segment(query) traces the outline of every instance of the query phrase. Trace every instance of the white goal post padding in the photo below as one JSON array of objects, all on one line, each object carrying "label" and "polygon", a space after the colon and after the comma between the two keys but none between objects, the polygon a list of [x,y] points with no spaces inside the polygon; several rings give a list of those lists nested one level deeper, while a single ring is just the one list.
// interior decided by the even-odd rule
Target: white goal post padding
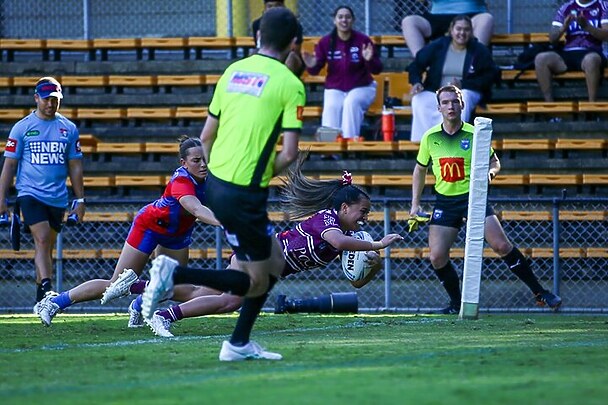
[{"label": "white goal post padding", "polygon": [[469,200],[466,228],[462,302],[459,319],[477,319],[479,306],[480,286],[483,257],[485,213],[486,213],[489,163],[492,134],[492,120],[484,117],[477,117],[474,121],[474,133],[472,147],[472,155],[470,179]]}]

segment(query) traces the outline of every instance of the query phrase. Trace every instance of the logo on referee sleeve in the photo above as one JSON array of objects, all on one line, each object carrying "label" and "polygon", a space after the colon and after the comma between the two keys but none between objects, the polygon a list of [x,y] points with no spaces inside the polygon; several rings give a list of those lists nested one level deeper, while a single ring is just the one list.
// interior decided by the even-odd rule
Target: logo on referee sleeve
[{"label": "logo on referee sleeve", "polygon": [[300,122],[301,121],[303,120],[303,116],[304,108],[303,106],[297,106],[297,118]]}]

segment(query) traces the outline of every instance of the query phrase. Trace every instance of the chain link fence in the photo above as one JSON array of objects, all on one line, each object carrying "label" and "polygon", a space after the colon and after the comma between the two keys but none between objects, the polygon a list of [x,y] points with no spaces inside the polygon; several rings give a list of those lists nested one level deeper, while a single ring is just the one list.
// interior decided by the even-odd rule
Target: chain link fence
[{"label": "chain link fence", "polygon": [[[161,2],[154,0],[127,1],[119,0],[66,0],[50,2],[35,0],[1,0],[0,5],[0,37],[11,38],[58,38],[73,39],[139,37],[230,36],[250,36],[250,22],[262,14],[263,0],[176,0],[169,2]],[[306,36],[318,36],[327,34],[333,28],[332,13],[339,4],[349,4],[357,16],[356,29],[372,35],[395,35],[401,32],[400,23],[403,16],[423,12],[426,8],[425,3],[415,0],[352,0],[345,2],[341,0],[286,0],[286,5],[299,15]],[[487,4],[495,19],[495,33],[544,32],[549,30],[551,20],[557,8],[564,1],[548,0],[488,0]]]},{"label": "chain link fence", "polygon": [[[563,311],[592,312],[608,312],[608,224],[606,220],[542,220],[503,220],[504,229],[514,245],[530,255],[533,269],[545,288],[558,292],[564,300]],[[360,308],[371,310],[394,310],[412,312],[421,312],[446,306],[448,299],[424,252],[420,257],[396,257],[388,251],[384,269],[377,278],[362,289],[357,290]],[[61,242],[55,265],[57,275],[54,285],[57,290],[67,290],[89,279],[111,277],[119,252],[122,247],[130,226],[128,221],[86,222],[76,227],[64,228]],[[501,260],[489,254],[484,260],[480,304],[480,311],[535,311],[534,299],[526,286],[515,277]],[[8,232],[0,232],[0,244],[4,247],[0,261],[0,312],[22,312],[31,310],[35,295],[33,256],[21,258],[10,258]],[[271,310],[279,293],[295,298],[313,297],[334,292],[353,292],[353,288],[342,273],[340,261],[335,259],[327,268],[296,274],[278,283],[265,306]],[[608,203],[608,199],[544,199],[534,200],[512,199],[497,199],[490,201],[497,212],[515,211],[534,212],[571,211],[604,213]],[[413,234],[407,234],[407,220],[393,220],[386,223],[381,221],[370,221],[366,229],[377,241],[386,233],[393,232],[405,235],[405,241],[393,248],[426,251],[428,236],[428,226]],[[197,252],[216,249],[217,243],[226,250],[228,246],[214,227],[199,224],[194,232],[193,255],[201,257]],[[409,211],[409,203],[402,199],[377,199],[372,206],[372,212],[384,212],[389,219]],[[135,213],[143,203],[120,204],[115,201],[97,201],[88,205],[89,213],[104,211]],[[124,298],[112,303],[110,307],[101,307],[97,301],[72,306],[69,311],[125,311],[130,299]],[[205,268],[225,268],[228,264],[226,257],[219,261],[212,257],[207,259],[195,258],[191,260],[191,266]],[[453,262],[461,275],[463,266],[462,251],[464,247],[464,227],[454,247]],[[22,251],[34,253],[31,236],[26,235],[22,237]],[[288,221],[277,221],[276,230],[283,230],[295,224]],[[555,262],[550,250],[556,246],[561,249],[560,258]],[[270,206],[270,211],[280,211],[279,205],[274,201]],[[430,211],[433,203],[427,200],[423,207]],[[147,269],[142,276],[147,278]]]}]

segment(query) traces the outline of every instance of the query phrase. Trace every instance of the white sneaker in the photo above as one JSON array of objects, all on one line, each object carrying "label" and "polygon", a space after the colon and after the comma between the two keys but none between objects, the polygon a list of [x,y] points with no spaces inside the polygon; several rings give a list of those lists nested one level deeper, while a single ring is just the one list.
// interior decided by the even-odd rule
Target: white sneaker
[{"label": "white sneaker", "polygon": [[174,337],[174,335],[170,332],[170,328],[172,324],[169,320],[165,318],[158,314],[157,310],[150,319],[145,318],[145,322],[151,329],[155,335],[163,337]]},{"label": "white sneaker", "polygon": [[266,351],[260,345],[253,341],[251,341],[244,346],[241,347],[232,345],[229,341],[224,341],[219,356],[219,361],[232,361],[255,360],[259,359],[272,360],[282,360],[282,354]]},{"label": "white sneaker", "polygon": [[53,298],[58,296],[60,294],[50,291],[45,294],[45,296],[38,304],[38,315],[45,326],[50,326],[53,318],[57,313],[60,309],[58,305],[52,301]]},{"label": "white sneaker", "polygon": [[136,328],[143,327],[144,325],[144,319],[141,313],[133,308],[133,305],[136,299],[134,299],[130,304],[128,308],[129,319],[128,322],[128,328]]},{"label": "white sneaker", "polygon": [[39,311],[39,302],[36,302],[34,306],[33,307],[33,313],[34,315],[38,315]]},{"label": "white sneaker", "polygon": [[138,279],[138,275],[131,269],[124,269],[124,270],[115,281],[110,284],[106,289],[101,299],[101,304],[104,305],[113,299],[129,295],[130,293],[130,286],[135,283]]},{"label": "white sneaker", "polygon": [[159,302],[171,297],[173,289],[173,274],[174,270],[178,265],[177,261],[165,255],[161,255],[152,260],[152,266],[150,270],[150,280],[147,285],[142,296],[142,315],[147,319],[151,318],[158,307]]}]

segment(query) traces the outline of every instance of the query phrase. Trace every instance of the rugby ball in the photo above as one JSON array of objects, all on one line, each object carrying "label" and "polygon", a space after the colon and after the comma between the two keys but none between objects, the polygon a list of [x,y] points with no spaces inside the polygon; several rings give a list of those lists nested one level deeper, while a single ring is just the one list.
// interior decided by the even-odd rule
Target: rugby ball
[{"label": "rugby ball", "polygon": [[[358,281],[366,277],[369,273],[372,267],[366,255],[367,251],[342,251],[342,268],[345,275],[350,281]],[[370,234],[364,231],[358,231],[351,236],[355,238],[372,242],[374,241]]]}]

